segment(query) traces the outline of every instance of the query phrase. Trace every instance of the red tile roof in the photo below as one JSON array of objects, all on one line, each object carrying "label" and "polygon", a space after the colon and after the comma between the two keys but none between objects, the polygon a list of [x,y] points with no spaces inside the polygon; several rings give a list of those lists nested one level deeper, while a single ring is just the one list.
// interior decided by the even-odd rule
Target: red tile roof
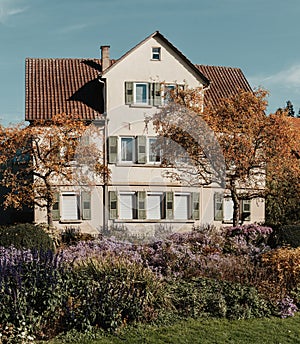
[{"label": "red tile roof", "polygon": [[222,98],[226,98],[234,94],[235,94],[241,90],[246,91],[252,91],[250,86],[241,69],[237,68],[217,66],[195,65],[210,81],[209,88],[205,91],[204,102],[205,106],[209,105],[217,106]]},{"label": "red tile roof", "polygon": [[101,104],[101,85],[97,78],[101,70],[101,64],[100,60],[94,59],[89,60],[69,58],[63,59],[56,59],[26,58],[26,87],[25,110],[25,119],[29,121],[43,119],[49,119],[55,114],[63,113],[70,114],[75,114],[84,119],[91,120],[95,119],[101,113],[103,113],[103,104]]},{"label": "red tile roof", "polygon": [[[102,85],[97,79],[101,71],[101,60],[97,59],[83,59],[67,58],[63,59],[39,58],[26,58],[26,92],[25,119],[29,121],[44,119],[50,119],[53,115],[61,113],[72,114],[77,114],[80,118],[88,120],[93,120],[103,113],[104,109],[102,98]],[[241,70],[237,68],[212,66],[194,65],[207,79],[211,81],[209,88],[205,91],[205,105],[211,104],[216,106],[221,98],[225,98],[237,92],[241,89],[251,92],[251,88]],[[116,62],[112,59],[112,63]]]}]

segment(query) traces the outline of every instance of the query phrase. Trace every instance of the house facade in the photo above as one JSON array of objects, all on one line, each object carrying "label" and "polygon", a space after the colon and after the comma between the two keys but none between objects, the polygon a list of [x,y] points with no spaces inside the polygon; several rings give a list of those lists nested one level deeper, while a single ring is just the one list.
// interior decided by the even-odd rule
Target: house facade
[{"label": "house facade", "polygon": [[[137,236],[152,235],[159,230],[185,231],[191,229],[194,225],[211,223],[219,225],[232,223],[232,201],[217,184],[202,186],[189,186],[165,176],[166,168],[161,165],[161,153],[155,144],[157,134],[151,124],[145,125],[145,119],[160,111],[170,100],[170,92],[188,87],[200,89],[200,106],[204,108],[208,103],[217,106],[220,99],[231,95],[241,90],[252,91],[241,70],[237,68],[195,65],[190,61],[160,33],[156,31],[134,47],[116,61],[109,57],[109,46],[101,46],[101,59],[26,59],[26,120],[32,123],[39,119],[49,119],[57,113],[76,114],[89,124],[99,126],[105,140],[101,143],[104,154],[104,162],[111,170],[111,179],[104,183],[97,183],[87,191],[71,185],[59,185],[53,210],[55,226],[63,229],[68,226],[76,226],[82,231],[96,234],[103,228],[125,228]],[[264,202],[260,199],[241,202],[241,208],[245,220],[251,222],[262,222],[264,218]],[[46,222],[46,215],[43,209],[35,208],[35,222]]]}]

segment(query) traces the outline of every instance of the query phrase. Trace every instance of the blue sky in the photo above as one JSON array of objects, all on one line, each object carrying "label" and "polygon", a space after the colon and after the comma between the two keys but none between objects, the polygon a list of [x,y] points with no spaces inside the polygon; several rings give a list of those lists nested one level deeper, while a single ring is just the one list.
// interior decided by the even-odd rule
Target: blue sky
[{"label": "blue sky", "polygon": [[242,69],[252,87],[264,86],[270,92],[268,112],[273,112],[279,107],[284,107],[287,100],[291,100],[297,112],[300,106],[300,0],[150,0],[10,0],[0,0],[0,116],[2,124],[22,121],[24,117],[24,96],[25,92],[24,63],[26,57],[99,57],[99,46],[107,44],[111,46],[111,58],[117,58],[157,29],[194,63],[238,67]]}]

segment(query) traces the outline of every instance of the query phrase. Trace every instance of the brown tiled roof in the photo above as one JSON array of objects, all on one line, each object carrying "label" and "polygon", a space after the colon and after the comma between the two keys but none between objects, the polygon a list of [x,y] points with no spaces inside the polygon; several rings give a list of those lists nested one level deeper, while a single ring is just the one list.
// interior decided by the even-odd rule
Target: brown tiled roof
[{"label": "brown tiled roof", "polygon": [[[98,81],[98,77],[101,72],[101,60],[97,59],[55,58],[56,59],[46,58],[26,58],[26,92],[25,119],[29,121],[44,119],[51,119],[53,115],[63,113],[77,115],[81,118],[88,120],[93,120],[103,113],[104,107],[102,97],[102,84]],[[251,91],[251,88],[241,70],[237,68],[199,65],[194,66],[211,82],[209,87],[205,93],[205,105],[211,104],[214,106],[218,105],[221,98],[227,97],[241,90]],[[114,63],[115,59],[110,62]]]},{"label": "brown tiled roof", "polygon": [[217,66],[195,65],[210,81],[210,87],[205,91],[204,102],[205,106],[210,105],[217,106],[222,98],[226,98],[242,90],[247,91],[252,91],[250,86],[241,69],[237,68]]},{"label": "brown tiled roof", "polygon": [[99,59],[93,59],[89,60],[69,58],[63,59],[56,59],[26,58],[26,88],[25,111],[25,119],[29,121],[44,119],[50,119],[53,115],[62,113],[78,115],[82,119],[93,120],[101,113],[103,113],[103,102],[101,101],[102,87],[101,83],[96,79],[101,71],[101,63]]}]

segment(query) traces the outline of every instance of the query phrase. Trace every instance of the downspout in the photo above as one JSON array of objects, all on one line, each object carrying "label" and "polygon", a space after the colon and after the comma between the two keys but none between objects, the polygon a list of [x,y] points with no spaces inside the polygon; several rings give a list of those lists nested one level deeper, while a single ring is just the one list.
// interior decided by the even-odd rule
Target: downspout
[{"label": "downspout", "polygon": [[[107,109],[106,88],[106,84],[105,79],[102,78],[102,75],[98,75],[98,80],[103,86],[102,92],[103,92],[102,96],[103,96],[104,107],[102,116],[103,132],[103,153],[104,151],[103,158],[103,163],[105,168],[109,167],[108,166],[107,155],[107,148],[108,128]],[[108,228],[108,218],[107,214],[108,214],[107,210],[108,202],[108,182],[106,174],[104,177],[102,189],[102,213],[103,219],[102,224],[103,230],[109,229]]]}]

